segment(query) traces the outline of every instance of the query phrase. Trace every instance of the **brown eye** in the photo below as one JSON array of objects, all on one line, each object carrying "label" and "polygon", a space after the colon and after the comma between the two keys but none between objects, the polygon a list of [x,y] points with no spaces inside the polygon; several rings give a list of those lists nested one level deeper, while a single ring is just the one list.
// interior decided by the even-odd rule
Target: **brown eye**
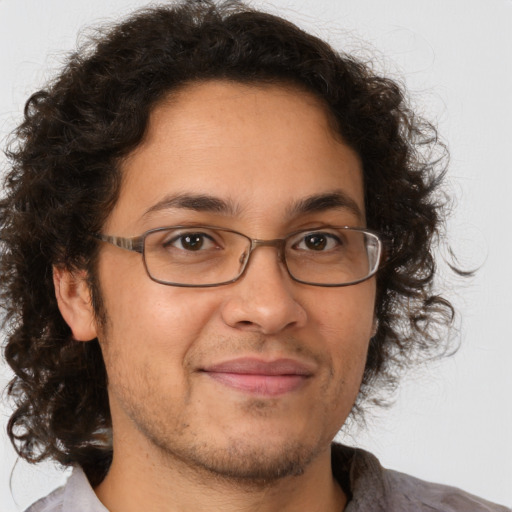
[{"label": "brown eye", "polygon": [[216,245],[212,238],[206,234],[198,232],[199,233],[185,233],[173,238],[165,243],[165,247],[171,247],[185,251],[196,252],[202,250],[214,248]]},{"label": "brown eye", "polygon": [[304,235],[294,244],[294,248],[300,250],[318,252],[330,251],[341,245],[340,240],[332,234],[324,232],[312,232]]},{"label": "brown eye", "polygon": [[203,247],[204,243],[204,235],[196,234],[190,234],[181,237],[181,244],[184,249],[194,251],[199,250]]},{"label": "brown eye", "polygon": [[327,245],[327,239],[325,235],[321,234],[313,234],[305,237],[304,241],[305,245],[308,249],[315,250],[324,250]]}]

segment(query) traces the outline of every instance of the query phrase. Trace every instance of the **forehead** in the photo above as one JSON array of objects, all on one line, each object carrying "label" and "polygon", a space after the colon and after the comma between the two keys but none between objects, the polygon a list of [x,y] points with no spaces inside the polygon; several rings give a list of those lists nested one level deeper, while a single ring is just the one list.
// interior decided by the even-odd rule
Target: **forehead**
[{"label": "forehead", "polygon": [[123,180],[120,197],[108,223],[117,225],[121,219],[126,228],[139,229],[147,217],[148,210],[159,211],[158,204],[164,204],[166,197],[191,194],[219,198],[230,206],[229,214],[242,218],[246,216],[280,215],[290,209],[290,205],[309,196],[340,192],[350,197],[360,210],[364,212],[361,165],[357,154],[343,142],[335,132],[325,106],[314,95],[294,88],[274,85],[247,85],[231,82],[213,81],[191,85],[169,96],[152,110],[146,135],[142,143],[122,164]]}]

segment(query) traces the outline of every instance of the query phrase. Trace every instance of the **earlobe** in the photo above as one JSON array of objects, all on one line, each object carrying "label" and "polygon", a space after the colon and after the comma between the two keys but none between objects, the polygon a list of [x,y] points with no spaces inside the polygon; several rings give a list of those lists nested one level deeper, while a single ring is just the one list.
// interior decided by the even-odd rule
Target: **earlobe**
[{"label": "earlobe", "polygon": [[53,280],[58,306],[62,316],[70,328],[74,339],[78,341],[89,341],[97,337],[96,325],[89,286],[86,278],[85,271],[72,271],[65,269],[53,267]]},{"label": "earlobe", "polygon": [[373,338],[376,334],[378,330],[379,326],[379,321],[377,317],[375,316],[373,321],[372,328],[371,337],[369,338]]}]

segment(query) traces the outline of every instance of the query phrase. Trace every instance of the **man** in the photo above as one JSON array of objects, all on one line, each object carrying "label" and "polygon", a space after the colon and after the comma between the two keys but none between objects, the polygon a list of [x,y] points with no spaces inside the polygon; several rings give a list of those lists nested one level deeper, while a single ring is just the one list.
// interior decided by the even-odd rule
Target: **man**
[{"label": "man", "polygon": [[323,510],[505,510],[468,494],[383,469],[370,453],[330,444],[343,423],[381,388],[396,385],[400,370],[419,349],[429,354],[444,350],[441,336],[453,317],[451,305],[433,292],[434,267],[431,245],[445,218],[436,193],[444,173],[419,150],[436,148],[433,131],[410,113],[398,86],[282,20],[235,4],[187,3],[149,10],[132,16],[70,61],[58,79],[28,100],[25,122],[17,130],[19,145],[10,152],[12,168],[5,182],[6,195],[0,204],[2,239],[2,301],[7,312],[5,357],[16,374],[9,390],[17,405],[9,424],[10,436],[21,455],[32,462],[48,457],[75,468],[67,485],[31,507],[30,511]]}]

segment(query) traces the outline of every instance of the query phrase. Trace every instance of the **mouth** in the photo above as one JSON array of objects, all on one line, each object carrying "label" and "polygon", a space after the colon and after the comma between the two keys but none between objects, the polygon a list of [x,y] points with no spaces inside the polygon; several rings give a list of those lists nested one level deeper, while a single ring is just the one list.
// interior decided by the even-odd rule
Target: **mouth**
[{"label": "mouth", "polygon": [[313,370],[310,366],[292,359],[281,359],[270,361],[265,361],[255,358],[240,358],[212,365],[202,369],[201,372],[224,386],[247,393],[265,397],[273,397],[299,390],[313,374]]}]

